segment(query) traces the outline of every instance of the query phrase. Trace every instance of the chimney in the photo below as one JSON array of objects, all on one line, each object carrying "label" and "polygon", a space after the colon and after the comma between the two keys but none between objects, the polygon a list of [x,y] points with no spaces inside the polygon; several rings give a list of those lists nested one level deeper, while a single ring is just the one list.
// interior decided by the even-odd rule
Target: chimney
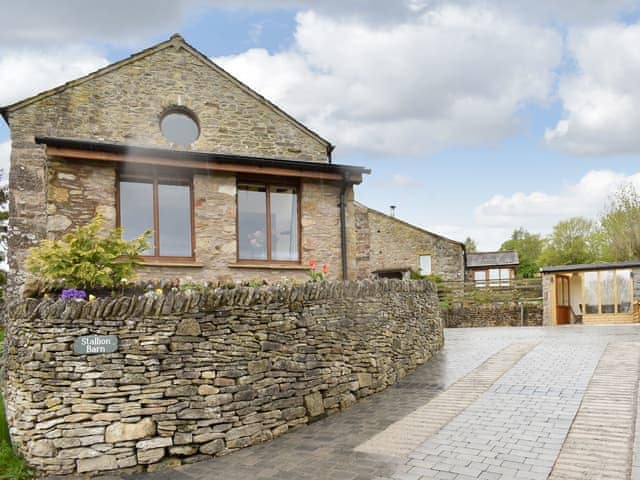
[{"label": "chimney", "polygon": [[390,215],[391,217],[395,217],[395,213],[396,207],[395,205],[391,205],[390,208]]}]

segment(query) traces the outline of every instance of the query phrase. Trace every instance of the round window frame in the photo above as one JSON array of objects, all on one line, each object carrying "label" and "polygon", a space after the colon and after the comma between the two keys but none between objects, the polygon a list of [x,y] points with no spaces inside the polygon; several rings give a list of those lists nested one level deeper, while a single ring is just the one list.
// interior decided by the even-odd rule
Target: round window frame
[{"label": "round window frame", "polygon": [[[197,115],[193,111],[186,107],[180,106],[172,106],[163,110],[159,117],[158,123],[158,127],[163,138],[172,145],[183,146],[183,147],[190,146],[198,140],[201,134],[201,127]],[[163,130],[162,125],[163,120],[170,114],[179,114],[185,116],[195,123],[197,134],[193,141],[187,144],[174,142],[169,138],[167,136]]]}]

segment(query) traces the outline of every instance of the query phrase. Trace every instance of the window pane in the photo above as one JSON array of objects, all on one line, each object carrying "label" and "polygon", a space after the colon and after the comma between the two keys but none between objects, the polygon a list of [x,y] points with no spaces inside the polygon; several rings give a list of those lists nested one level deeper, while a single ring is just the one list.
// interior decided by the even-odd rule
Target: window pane
[{"label": "window pane", "polygon": [[191,231],[191,209],[190,190],[189,186],[181,185],[168,185],[158,184],[159,241],[160,245],[159,251],[159,255],[164,256],[183,256],[188,257],[192,256]]},{"label": "window pane", "polygon": [[486,272],[484,271],[478,271],[474,272],[474,279],[477,287],[485,287],[486,285]]},{"label": "window pane", "polygon": [[631,270],[617,270],[616,273],[617,290],[618,300],[618,313],[629,313],[631,310]]},{"label": "window pane", "polygon": [[556,296],[557,294],[556,302],[558,306],[568,306],[569,304],[568,279],[565,277],[558,276],[560,277],[556,277],[557,282]]},{"label": "window pane", "polygon": [[510,270],[508,269],[500,269],[500,285],[503,286],[509,286],[510,284]]},{"label": "window pane", "polygon": [[420,258],[420,273],[423,275],[430,275],[432,271],[431,268],[431,255],[421,255]]},{"label": "window pane", "polygon": [[598,287],[597,272],[584,272],[584,288],[585,314],[598,314]]},{"label": "window pane", "polygon": [[490,269],[489,271],[489,275],[490,285],[493,286],[499,286],[500,284],[500,279],[499,274],[500,276],[500,270],[498,269]]},{"label": "window pane", "polygon": [[[124,181],[120,183],[120,224],[123,229],[122,237],[126,240],[131,240],[139,236],[146,230],[153,230],[154,226],[153,203],[153,184],[149,183],[130,182]],[[145,255],[153,255],[153,234],[147,238],[152,247],[141,254]]]},{"label": "window pane", "polygon": [[298,260],[298,244],[297,197],[295,188],[287,187],[276,187],[272,186],[270,190],[271,237],[272,260]]},{"label": "window pane", "polygon": [[601,309],[601,313],[615,313],[614,306],[615,297],[614,292],[614,271],[600,271],[600,279]]},{"label": "window pane", "polygon": [[238,226],[239,258],[244,259],[267,259],[266,212],[266,188],[261,185],[252,185],[244,184],[238,186]]}]

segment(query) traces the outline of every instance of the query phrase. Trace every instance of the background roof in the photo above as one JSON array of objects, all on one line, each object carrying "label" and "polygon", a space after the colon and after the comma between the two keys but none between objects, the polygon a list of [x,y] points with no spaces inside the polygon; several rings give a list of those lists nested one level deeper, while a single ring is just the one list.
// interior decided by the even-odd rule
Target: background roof
[{"label": "background roof", "polygon": [[542,273],[568,272],[575,271],[602,270],[606,269],[623,268],[640,267],[640,261],[626,261],[622,262],[595,263],[591,264],[578,264],[568,265],[550,266],[542,267],[541,270]]},{"label": "background roof", "polygon": [[477,252],[467,253],[466,267],[488,267],[492,266],[515,265],[519,265],[519,260],[517,252],[513,251],[498,251],[494,252]]}]

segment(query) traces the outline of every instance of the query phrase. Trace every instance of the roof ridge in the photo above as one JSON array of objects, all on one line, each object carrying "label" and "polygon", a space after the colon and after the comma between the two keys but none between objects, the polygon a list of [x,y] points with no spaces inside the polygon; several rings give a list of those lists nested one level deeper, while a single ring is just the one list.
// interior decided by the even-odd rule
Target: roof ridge
[{"label": "roof ridge", "polygon": [[517,251],[513,249],[508,249],[510,250],[500,250],[484,251],[480,251],[468,252],[468,254],[486,254],[513,253],[517,253]]}]

